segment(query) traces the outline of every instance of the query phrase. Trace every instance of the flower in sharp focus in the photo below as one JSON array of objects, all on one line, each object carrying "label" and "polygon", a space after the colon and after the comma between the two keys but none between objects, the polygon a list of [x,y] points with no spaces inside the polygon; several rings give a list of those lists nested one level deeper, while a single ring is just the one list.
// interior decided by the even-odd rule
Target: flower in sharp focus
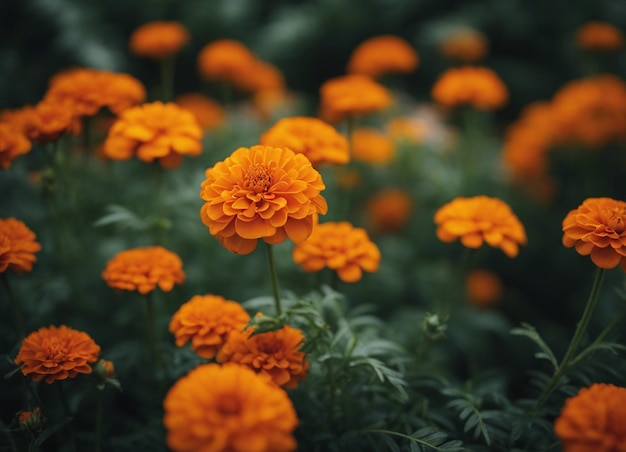
[{"label": "flower in sharp focus", "polygon": [[313,165],[320,165],[325,163],[334,164],[346,164],[349,160],[349,148],[347,139],[329,124],[317,118],[309,117],[290,117],[281,119],[260,136],[260,144],[269,146],[284,147],[305,155]]},{"label": "flower in sharp focus", "polygon": [[325,214],[328,208],[326,201],[320,194],[325,187],[320,174],[313,168],[310,161],[303,154],[297,154],[286,148],[257,145],[249,148],[241,147],[225,160],[206,170],[206,179],[202,182],[200,196],[205,202],[201,209],[200,215],[203,222],[224,247],[237,254],[250,254],[256,247],[259,238],[270,244],[279,244],[288,238],[297,243],[303,241],[312,233],[314,217],[318,214]]},{"label": "flower in sharp focus", "polygon": [[255,55],[243,44],[235,40],[225,39],[221,39],[212,42],[204,46],[200,51],[197,58],[197,65],[201,77],[207,81],[235,83],[236,79],[253,67],[257,62]]},{"label": "flower in sharp focus", "polygon": [[182,94],[176,97],[175,102],[180,107],[189,111],[194,115],[200,127],[206,131],[216,130],[224,124],[226,120],[226,113],[223,107],[217,102],[199,93],[190,92]]},{"label": "flower in sharp focus", "polygon": [[386,109],[392,104],[392,95],[385,87],[366,75],[360,74],[350,74],[328,80],[320,87],[321,105],[321,113],[324,118],[332,122],[339,122],[350,116],[362,115]]},{"label": "flower in sharp focus", "polygon": [[0,273],[10,269],[18,273],[29,272],[36,261],[35,253],[41,250],[41,246],[36,240],[35,234],[21,221],[14,218],[8,218],[4,219],[0,218]]},{"label": "flower in sharp focus", "polygon": [[445,57],[449,59],[466,63],[475,63],[483,59],[486,55],[488,51],[488,42],[485,36],[477,30],[467,27],[459,27],[452,30],[443,37],[439,43],[439,50]]},{"label": "flower in sharp focus", "polygon": [[591,21],[578,28],[576,32],[576,41],[578,46],[583,49],[593,51],[614,51],[619,50],[624,47],[624,35],[620,29],[609,23],[597,21]]},{"label": "flower in sharp focus", "polygon": [[434,217],[437,228],[437,237],[444,242],[452,242],[459,238],[464,246],[470,248],[478,248],[486,242],[490,246],[500,248],[510,258],[517,256],[520,245],[526,244],[527,240],[524,228],[522,224],[506,203],[499,199],[482,195],[468,198],[458,197],[439,208]]},{"label": "flower in sharp focus", "polygon": [[164,400],[164,415],[163,422],[167,432],[166,442],[169,448],[176,452],[208,451],[221,452],[288,452],[296,449],[297,444],[292,434],[298,423],[297,415],[290,399],[285,391],[260,377],[245,366],[234,364],[205,364],[199,366],[177,381],[168,392]]},{"label": "flower in sharp focus", "polygon": [[355,48],[351,55],[346,69],[348,73],[355,73],[367,75],[374,78],[393,73],[408,73],[413,71],[417,68],[419,60],[417,53],[405,40],[398,36],[392,35],[383,35],[370,38],[364,41]]},{"label": "flower in sharp focus", "polygon": [[578,394],[566,400],[559,416],[554,423],[554,430],[561,443],[564,452],[609,452],[626,450],[626,425],[624,421],[626,414],[626,388],[615,386],[611,384],[597,383],[581,389]]},{"label": "flower in sharp focus", "polygon": [[24,339],[14,362],[19,366],[22,373],[35,381],[44,381],[49,384],[55,381],[75,377],[79,374],[89,374],[93,371],[89,364],[97,361],[100,352],[100,348],[89,335],[83,332],[62,325],[58,326],[43,327],[36,331],[31,333]]},{"label": "flower in sharp focus", "polygon": [[0,122],[0,168],[7,169],[11,167],[13,160],[19,156],[27,153],[31,150],[32,144],[24,134],[8,123]]},{"label": "flower in sharp focus", "polygon": [[190,38],[188,31],[182,24],[176,21],[153,21],[145,24],[134,30],[129,39],[129,46],[131,51],[136,55],[143,57],[159,60],[167,58],[176,54],[189,42]]},{"label": "flower in sharp focus", "polygon": [[467,66],[449,69],[439,76],[432,88],[432,97],[438,103],[446,107],[453,107],[467,105],[479,110],[493,110],[504,106],[508,100],[508,89],[495,72],[488,68]]},{"label": "flower in sharp focus", "polygon": [[396,188],[389,188],[375,194],[367,203],[367,213],[374,232],[389,232],[399,230],[405,226],[409,219],[413,209],[413,202],[410,195],[406,191]]},{"label": "flower in sharp focus", "polygon": [[611,269],[621,263],[622,268],[626,273],[626,202],[608,198],[588,198],[576,209],[570,211],[564,219],[562,225],[564,234],[562,240],[563,245],[567,247],[575,247],[576,251],[583,256],[590,255],[591,259],[596,266],[606,269]]},{"label": "flower in sharp focus", "polygon": [[378,270],[380,264],[381,254],[379,248],[370,239],[365,229],[355,227],[348,222],[327,222],[316,225],[310,238],[295,246],[292,253],[293,260],[308,272],[316,272],[326,267],[336,271],[339,278],[345,282],[352,283],[361,279],[363,270],[369,272],[374,272]]},{"label": "flower in sharp focus", "polygon": [[229,300],[217,295],[195,295],[180,307],[174,314],[169,324],[169,331],[174,334],[177,346],[181,347],[191,340],[191,348],[200,356],[207,359],[212,359],[225,342],[228,336],[232,330],[242,330],[250,320],[250,316],[239,303]]},{"label": "flower in sharp focus", "polygon": [[354,130],[352,138],[352,157],[356,160],[372,164],[378,164],[380,165],[388,163],[394,159],[396,148],[395,141],[387,135],[373,128],[367,127],[361,127]]},{"label": "flower in sharp focus", "polygon": [[275,384],[287,388],[295,388],[299,382],[307,377],[309,365],[305,352],[299,350],[304,340],[304,334],[298,329],[286,325],[277,330],[257,334],[253,334],[254,326],[243,331],[239,330],[233,330],[217,355],[217,360],[222,363],[234,362],[246,366]]},{"label": "flower in sharp focus", "polygon": [[125,110],[111,127],[104,143],[104,152],[107,157],[119,160],[129,159],[135,155],[144,162],[150,162],[157,160],[163,168],[177,168],[181,163],[184,155],[197,156],[202,152],[202,131],[193,113],[180,107],[174,103],[164,103],[157,101],[152,103],[145,104]]},{"label": "flower in sharp focus", "polygon": [[469,272],[466,279],[466,293],[468,301],[473,305],[480,308],[486,308],[492,306],[498,302],[502,296],[503,290],[502,282],[499,276],[495,273],[491,271],[482,269],[476,269]]},{"label": "flower in sharp focus", "polygon": [[175,284],[182,284],[185,278],[180,257],[176,254],[160,246],[134,248],[120,252],[107,263],[102,275],[108,286],[116,289],[137,291],[142,294],[146,294],[152,291],[157,287],[166,292],[171,291]]}]

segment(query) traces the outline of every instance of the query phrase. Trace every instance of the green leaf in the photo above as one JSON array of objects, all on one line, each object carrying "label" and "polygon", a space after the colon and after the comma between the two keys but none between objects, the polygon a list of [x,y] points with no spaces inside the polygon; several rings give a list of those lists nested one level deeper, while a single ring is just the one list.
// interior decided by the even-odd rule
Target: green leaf
[{"label": "green leaf", "polygon": [[555,371],[558,369],[559,365],[558,361],[550,348],[543,340],[534,327],[526,323],[522,323],[522,327],[512,329],[510,334],[524,336],[531,340],[539,347],[541,351],[536,353],[534,356],[539,359],[544,359],[549,361],[552,365]]}]

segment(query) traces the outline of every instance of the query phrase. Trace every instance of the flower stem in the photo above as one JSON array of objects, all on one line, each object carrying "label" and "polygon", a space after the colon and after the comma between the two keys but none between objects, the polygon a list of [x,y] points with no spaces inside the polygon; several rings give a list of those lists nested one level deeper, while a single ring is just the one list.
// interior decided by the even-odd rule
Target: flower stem
[{"label": "flower stem", "polygon": [[8,278],[6,272],[4,272],[0,275],[0,279],[10,305],[14,313],[15,320],[16,324],[16,328],[18,332],[20,339],[25,337],[25,326],[21,310],[13,296],[9,285]]},{"label": "flower stem", "polygon": [[269,269],[273,292],[277,317],[278,316],[282,315],[281,298],[280,300],[279,291],[278,280],[274,262],[273,247],[271,244],[266,243],[267,256]]},{"label": "flower stem", "polygon": [[148,347],[149,347],[151,356],[152,364],[155,371],[159,370],[161,367],[161,362],[160,355],[157,348],[156,333],[155,325],[156,319],[152,292],[147,293],[145,298],[146,304],[147,321],[146,322]]},{"label": "flower stem", "polygon": [[165,103],[173,101],[174,83],[174,57],[170,57],[162,60],[160,64],[161,74],[161,90],[162,101]]},{"label": "flower stem", "polygon": [[103,391],[105,389],[98,389],[96,419],[96,447],[95,452],[101,452],[103,449],[102,439],[103,423],[103,406],[104,402]]},{"label": "flower stem", "polygon": [[58,388],[62,411],[63,416],[68,428],[70,445],[72,451],[77,451],[76,441],[74,431],[71,424],[71,420],[72,420],[64,388],[63,381],[58,381],[56,385]]}]

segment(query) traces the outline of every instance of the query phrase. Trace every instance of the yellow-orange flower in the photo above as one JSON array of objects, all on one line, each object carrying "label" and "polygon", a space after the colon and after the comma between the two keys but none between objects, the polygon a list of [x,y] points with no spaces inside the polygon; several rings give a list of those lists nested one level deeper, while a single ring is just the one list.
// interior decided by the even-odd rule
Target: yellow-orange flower
[{"label": "yellow-orange flower", "polygon": [[352,155],[355,160],[373,164],[385,164],[390,162],[395,156],[395,143],[391,138],[375,129],[367,127],[362,127],[354,130],[352,137]]},{"label": "yellow-orange flower", "polygon": [[467,67],[452,68],[447,70],[436,80],[431,93],[434,100],[441,105],[448,107],[467,105],[479,110],[492,110],[504,106],[508,100],[508,89],[495,72],[488,68],[467,66]]},{"label": "yellow-orange flower", "polygon": [[58,326],[43,327],[36,331],[29,334],[23,341],[19,351],[14,361],[20,368],[21,372],[35,381],[45,380],[46,383],[52,383],[57,380],[62,380],[75,377],[79,374],[89,374],[93,371],[89,364],[97,361],[100,352],[100,348],[89,335],[83,332],[62,325]]},{"label": "yellow-orange flower", "polygon": [[250,254],[256,247],[259,238],[270,244],[278,244],[289,238],[297,243],[306,239],[312,232],[314,216],[327,213],[327,202],[319,193],[326,188],[320,174],[313,168],[309,160],[302,154],[297,154],[286,148],[257,145],[249,148],[241,147],[225,160],[206,170],[206,179],[202,182],[200,196],[205,202],[201,209],[200,215],[203,222],[224,247],[237,254]]},{"label": "yellow-orange flower", "polygon": [[8,218],[4,219],[0,218],[0,273],[4,272],[10,269],[18,273],[29,272],[36,261],[35,253],[41,250],[41,246],[36,240],[35,234],[21,221],[14,218]]},{"label": "yellow-orange flower", "polygon": [[217,360],[222,363],[237,363],[248,367],[276,385],[288,388],[295,388],[299,382],[307,377],[309,365],[305,352],[299,350],[304,340],[303,332],[286,324],[278,330],[256,334],[253,333],[254,328],[249,328],[243,331],[239,330],[233,330],[217,355]]},{"label": "yellow-orange flower", "polygon": [[240,304],[217,295],[195,295],[180,307],[173,316],[169,324],[169,331],[174,334],[177,346],[181,347],[191,340],[191,347],[199,356],[209,359],[213,358],[224,343],[232,330],[242,330],[249,321],[250,317]]},{"label": "yellow-orange flower", "polygon": [[406,192],[397,188],[389,188],[375,194],[367,203],[367,212],[374,232],[385,232],[396,231],[405,226],[410,217],[413,207],[413,203],[410,195]]},{"label": "yellow-orange flower", "polygon": [[202,152],[202,131],[193,113],[180,107],[174,103],[164,103],[157,101],[128,109],[122,113],[112,126],[104,144],[104,152],[107,157],[119,160],[129,159],[135,155],[141,160],[148,163],[158,159],[159,164],[165,168],[174,168],[180,165],[184,155],[197,156]]},{"label": "yellow-orange flower", "polygon": [[180,107],[189,111],[194,115],[199,125],[203,130],[208,131],[217,129],[223,125],[226,119],[226,114],[223,107],[218,103],[200,93],[185,93],[176,97],[175,102]]},{"label": "yellow-orange flower", "polygon": [[475,63],[483,59],[486,55],[488,51],[488,42],[485,36],[477,30],[466,27],[461,27],[453,30],[442,39],[439,44],[439,49],[444,56],[452,60],[468,63]]},{"label": "yellow-orange flower", "polygon": [[322,116],[333,122],[339,122],[349,116],[362,115],[386,109],[392,104],[392,94],[382,85],[365,75],[359,74],[350,74],[328,80],[320,87],[321,105],[321,112]]},{"label": "yellow-orange flower", "polygon": [[499,301],[503,293],[503,287],[502,282],[498,275],[491,271],[482,269],[477,269],[472,271],[467,275],[466,282],[466,293],[468,301],[473,305],[481,308],[490,307]]},{"label": "yellow-orange flower", "polygon": [[182,268],[182,261],[178,255],[160,246],[134,248],[120,252],[108,262],[102,275],[107,285],[116,289],[131,290],[146,294],[154,290],[157,286],[162,290],[168,292],[172,290],[175,284],[182,284],[185,278],[185,274]]},{"label": "yellow-orange flower", "polygon": [[626,273],[626,202],[608,198],[588,198],[576,209],[570,211],[563,220],[563,245],[567,247],[575,247],[576,251],[583,256],[590,255],[591,259],[595,265],[601,268],[610,269],[620,264]]},{"label": "yellow-orange flower", "polygon": [[31,150],[32,144],[23,133],[8,123],[0,122],[0,168],[5,169],[10,168],[14,159],[19,156],[27,153]]},{"label": "yellow-orange flower", "polygon": [[251,68],[255,66],[257,60],[253,53],[244,45],[236,40],[226,39],[220,39],[204,46],[200,51],[197,58],[197,65],[201,77],[208,81],[216,81],[234,83],[243,74]]},{"label": "yellow-orange flower", "polygon": [[129,46],[131,51],[138,56],[159,60],[170,57],[178,53],[188,42],[190,38],[188,31],[180,22],[174,21],[153,21],[145,24],[134,30],[129,39]]},{"label": "yellow-orange flower", "polygon": [[342,281],[350,283],[356,282],[362,278],[362,271],[373,272],[377,271],[380,264],[381,254],[379,248],[370,239],[365,229],[355,227],[348,222],[327,222],[316,225],[309,239],[295,246],[292,254],[293,260],[308,272],[316,272],[325,267],[335,270]]},{"label": "yellow-orange flower", "polygon": [[370,38],[364,41],[355,48],[351,55],[346,69],[348,73],[357,73],[367,75],[375,78],[392,73],[408,73],[413,71],[417,68],[419,60],[417,52],[413,49],[409,43],[399,36],[391,35],[382,35]]},{"label": "yellow-orange flower", "polygon": [[164,400],[164,416],[163,420],[167,433],[166,441],[169,448],[176,452],[208,451],[217,452],[288,452],[296,449],[297,444],[292,434],[298,423],[296,412],[286,392],[257,375],[245,366],[234,364],[205,364],[199,366],[177,381],[168,392]]},{"label": "yellow-orange flower", "polygon": [[260,144],[264,145],[289,148],[295,152],[304,154],[314,166],[326,163],[335,164],[346,164],[349,160],[349,149],[347,139],[332,126],[317,118],[307,117],[290,117],[281,119],[260,136]]},{"label": "yellow-orange flower", "polygon": [[527,241],[524,227],[517,217],[506,203],[499,199],[482,195],[468,198],[464,197],[458,197],[438,209],[434,216],[434,220],[437,226],[437,237],[444,242],[452,242],[459,238],[463,245],[469,248],[478,248],[486,242],[490,246],[500,248],[509,257],[517,256],[519,249],[519,245],[524,245]]},{"label": "yellow-orange flower", "polygon": [[597,21],[592,21],[580,26],[576,32],[576,41],[579,47],[586,50],[599,51],[615,51],[621,49],[624,45],[624,36],[621,30],[609,23]]},{"label": "yellow-orange flower", "polygon": [[555,421],[554,430],[561,443],[564,452],[611,452],[626,451],[626,426],[623,421],[626,416],[626,388],[620,387],[611,384],[597,383],[579,390],[578,394],[566,400],[559,417]]},{"label": "yellow-orange flower", "polygon": [[277,67],[270,63],[256,59],[249,68],[235,73],[232,79],[232,83],[239,89],[246,92],[256,93],[264,91],[282,91],[286,88],[283,74]]},{"label": "yellow-orange flower", "polygon": [[55,141],[64,133],[75,135],[79,134],[81,130],[81,125],[79,119],[71,112],[71,105],[66,102],[57,102],[49,98],[38,103],[33,109],[27,132],[29,139],[35,142],[48,142]]}]

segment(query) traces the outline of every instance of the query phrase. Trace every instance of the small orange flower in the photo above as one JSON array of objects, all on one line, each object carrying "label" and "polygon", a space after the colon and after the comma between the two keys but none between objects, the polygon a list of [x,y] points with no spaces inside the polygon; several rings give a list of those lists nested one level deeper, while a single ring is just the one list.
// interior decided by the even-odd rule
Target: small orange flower
[{"label": "small orange flower", "polygon": [[153,21],[145,24],[134,30],[129,39],[129,46],[131,51],[138,56],[159,60],[165,59],[178,53],[189,41],[190,37],[188,31],[180,22],[174,21]]},{"label": "small orange flower", "polygon": [[200,93],[186,93],[176,96],[175,103],[182,108],[191,112],[195,117],[200,127],[206,131],[215,130],[221,127],[225,122],[226,118],[226,114],[223,107],[218,103]]},{"label": "small orange flower", "polygon": [[104,144],[104,152],[107,157],[119,160],[129,159],[135,155],[144,162],[150,162],[157,160],[162,167],[171,169],[179,166],[184,155],[198,156],[202,151],[202,131],[192,112],[184,109],[173,103],[164,103],[157,101],[125,110],[111,128]]},{"label": "small orange flower", "polygon": [[432,97],[438,103],[447,107],[453,107],[463,105],[468,105],[479,110],[492,110],[502,107],[508,100],[508,90],[502,81],[495,72],[487,68],[466,66],[468,67],[453,68],[446,70],[436,81],[432,89]]},{"label": "small orange flower", "polygon": [[35,234],[21,221],[14,218],[0,219],[0,273],[10,269],[18,273],[29,272],[36,261],[35,253],[41,250],[41,245],[36,240]]},{"label": "small orange flower", "polygon": [[356,160],[372,164],[386,164],[393,160],[395,156],[395,144],[393,140],[386,135],[372,128],[364,127],[354,130],[352,138],[352,157]]},{"label": "small orange flower", "polygon": [[385,232],[396,231],[405,226],[410,217],[413,207],[413,203],[409,194],[402,190],[397,188],[390,188],[377,193],[367,202],[367,211],[372,227],[375,232]]},{"label": "small orange flower", "polygon": [[289,238],[298,244],[312,233],[314,215],[327,213],[327,202],[319,193],[326,188],[320,174],[313,168],[309,160],[302,154],[296,154],[289,149],[258,145],[249,148],[241,147],[225,160],[206,170],[206,179],[202,182],[200,196],[205,202],[201,209],[200,215],[203,222],[224,247],[237,254],[250,254],[256,247],[259,238],[270,244],[278,244]]},{"label": "small orange flower", "polygon": [[554,430],[561,443],[564,452],[609,452],[626,450],[626,428],[624,421],[626,414],[626,388],[615,386],[611,384],[596,383],[581,389],[578,394],[566,400],[559,417],[555,421]]},{"label": "small orange flower", "polygon": [[260,144],[265,145],[290,148],[293,152],[304,154],[314,166],[326,163],[335,164],[346,164],[349,160],[348,140],[332,126],[319,119],[310,117],[290,117],[281,119],[263,134],[260,138]]},{"label": "small orange flower", "polygon": [[176,254],[160,246],[142,247],[121,251],[108,262],[102,275],[107,285],[116,289],[127,290],[135,290],[142,294],[146,294],[152,291],[158,286],[161,290],[168,292],[172,290],[175,284],[182,284],[185,278],[180,257]]},{"label": "small orange flower", "polygon": [[346,69],[348,73],[354,73],[363,74],[375,78],[392,73],[408,73],[413,71],[417,68],[419,60],[417,53],[404,39],[394,35],[382,35],[367,39],[356,47],[352,53]]},{"label": "small orange flower", "polygon": [[442,54],[449,59],[466,63],[475,63],[483,59],[486,55],[488,51],[488,42],[485,36],[477,30],[466,27],[461,27],[453,30],[443,38],[439,44],[439,48]]},{"label": "small orange flower", "polygon": [[232,330],[242,330],[250,320],[250,316],[239,303],[224,298],[216,295],[196,295],[181,306],[173,316],[169,324],[169,331],[174,334],[177,346],[181,347],[191,340],[191,347],[199,356],[209,359],[214,358]]},{"label": "small orange flower", "polygon": [[264,91],[281,91],[285,90],[285,83],[283,74],[277,67],[267,62],[259,60],[255,60],[249,68],[235,73],[232,79],[232,83],[240,90],[246,92],[256,93]]},{"label": "small orange flower", "polygon": [[45,380],[49,384],[57,380],[62,380],[75,377],[79,374],[89,374],[93,371],[89,364],[97,361],[101,349],[88,334],[63,325],[59,327],[53,326],[43,327],[36,331],[29,334],[23,341],[19,351],[14,361],[20,368],[21,372],[35,381]]},{"label": "small orange flower", "polygon": [[93,368],[94,373],[103,381],[109,380],[115,377],[115,369],[114,365],[111,361],[103,359],[99,359],[95,366]]},{"label": "small orange flower", "polygon": [[471,270],[466,279],[466,292],[468,300],[471,304],[477,307],[484,308],[492,306],[499,301],[502,296],[503,290],[502,282],[498,275],[491,271],[481,269]]},{"label": "small orange flower", "polygon": [[252,335],[254,328],[249,328],[244,331],[234,329],[230,334],[226,342],[219,351],[217,355],[217,360],[222,363],[230,362],[245,365],[268,380],[279,386],[287,388],[295,388],[300,380],[306,379],[309,366],[305,353],[299,350],[304,340],[304,336],[301,331],[286,324],[282,329]]},{"label": "small orange flower", "polygon": [[356,282],[361,279],[363,270],[370,272],[374,272],[378,270],[380,264],[381,254],[376,244],[371,241],[365,229],[353,227],[349,222],[328,222],[316,225],[309,239],[295,246],[292,255],[294,262],[298,264],[307,272],[316,272],[325,267],[335,270],[342,281],[350,283]]},{"label": "small orange flower", "polygon": [[17,413],[17,418],[20,429],[27,430],[34,432],[41,432],[45,418],[42,413],[40,407],[36,407],[32,410],[27,410],[21,411]]},{"label": "small orange flower", "polygon": [[220,39],[204,46],[200,51],[197,58],[197,65],[201,77],[208,81],[214,81],[234,83],[236,79],[244,74],[258,62],[253,53],[244,45],[238,41],[227,39]]},{"label": "small orange flower", "polygon": [[563,221],[563,245],[567,247],[575,247],[576,251],[583,256],[590,255],[591,259],[596,266],[606,269],[614,268],[621,262],[622,269],[626,272],[626,202],[607,198],[588,198],[576,209],[570,211]]},{"label": "small orange flower", "polygon": [[297,415],[290,399],[285,391],[261,378],[245,366],[227,363],[222,366],[215,364],[205,364],[199,366],[177,381],[168,392],[164,400],[164,415],[163,422],[167,431],[166,441],[169,448],[175,452],[205,451],[222,452],[289,452],[296,449],[297,444],[292,434],[298,423]]},{"label": "small orange flower", "polygon": [[8,123],[0,122],[0,168],[7,169],[11,167],[13,160],[19,156],[27,153],[31,150],[32,144],[23,133]]},{"label": "small orange flower", "polygon": [[28,129],[28,137],[35,142],[50,142],[55,141],[64,133],[74,135],[78,135],[81,130],[81,124],[79,120],[71,111],[71,107],[67,102],[61,103],[49,99],[39,102],[33,109],[31,120]]},{"label": "small orange flower", "polygon": [[469,198],[458,197],[441,207],[435,214],[434,220],[437,226],[437,237],[444,242],[454,242],[458,237],[463,245],[469,248],[479,248],[484,242],[493,247],[501,248],[504,253],[511,258],[517,256],[520,245],[524,245],[527,241],[524,227],[506,203],[499,199],[485,196],[477,196]]},{"label": "small orange flower", "polygon": [[581,26],[576,32],[576,41],[579,47],[586,50],[597,51],[613,51],[620,50],[624,45],[624,36],[621,30],[609,23],[596,21],[592,21]]},{"label": "small orange flower", "polygon": [[382,85],[365,75],[359,74],[350,74],[332,79],[325,82],[320,89],[322,115],[333,122],[339,122],[350,116],[362,115],[386,109],[392,104],[392,94]]}]

